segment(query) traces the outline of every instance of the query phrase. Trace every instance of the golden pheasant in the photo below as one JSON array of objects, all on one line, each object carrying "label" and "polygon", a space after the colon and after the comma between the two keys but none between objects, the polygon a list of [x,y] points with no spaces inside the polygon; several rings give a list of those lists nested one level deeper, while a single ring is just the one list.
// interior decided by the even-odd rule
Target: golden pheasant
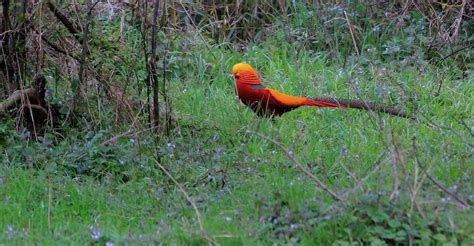
[{"label": "golden pheasant", "polygon": [[235,83],[236,91],[240,100],[260,116],[266,116],[270,117],[277,116],[302,106],[332,107],[337,108],[355,108],[376,111],[407,118],[415,118],[396,109],[389,107],[360,100],[353,100],[338,98],[311,98],[292,96],[285,94],[264,86],[261,81],[256,71],[251,65],[244,63],[238,63],[233,66],[232,73],[235,79]]}]

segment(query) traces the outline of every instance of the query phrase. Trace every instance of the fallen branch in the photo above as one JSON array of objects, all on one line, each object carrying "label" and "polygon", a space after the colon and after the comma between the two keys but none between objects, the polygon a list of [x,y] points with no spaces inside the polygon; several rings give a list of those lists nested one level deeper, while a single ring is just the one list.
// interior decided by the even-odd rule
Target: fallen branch
[{"label": "fallen branch", "polygon": [[29,97],[27,98],[36,97],[37,91],[33,88],[27,88],[29,89],[18,90],[13,93],[6,99],[2,102],[0,102],[0,116],[2,116],[6,114],[7,110],[14,106],[16,103],[22,99],[20,98]]},{"label": "fallen branch", "polygon": [[21,106],[20,111],[24,109],[25,108],[31,109],[35,109],[40,111],[44,113],[46,115],[48,115],[48,111],[43,107],[39,105],[33,104],[28,104],[30,105],[24,104],[26,105],[22,105],[22,108]]},{"label": "fallen branch", "polygon": [[49,2],[48,0],[47,5],[50,10],[61,23],[63,24],[79,43],[82,43],[82,37],[79,35],[80,33],[71,21],[67,18],[65,14],[64,14],[59,10],[56,7],[50,0]]}]

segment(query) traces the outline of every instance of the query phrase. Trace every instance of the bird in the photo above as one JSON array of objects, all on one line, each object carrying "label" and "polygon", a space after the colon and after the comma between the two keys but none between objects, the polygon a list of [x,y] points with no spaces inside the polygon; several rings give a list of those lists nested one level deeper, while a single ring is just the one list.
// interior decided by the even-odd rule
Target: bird
[{"label": "bird", "polygon": [[232,68],[231,74],[235,79],[235,89],[240,101],[254,111],[258,116],[274,118],[276,116],[280,116],[285,113],[303,106],[312,106],[344,109],[349,108],[362,109],[372,111],[381,112],[405,118],[415,119],[414,117],[395,108],[369,102],[362,100],[355,100],[340,98],[311,98],[288,95],[268,87],[264,86],[256,70],[250,64],[244,63],[237,63]]}]

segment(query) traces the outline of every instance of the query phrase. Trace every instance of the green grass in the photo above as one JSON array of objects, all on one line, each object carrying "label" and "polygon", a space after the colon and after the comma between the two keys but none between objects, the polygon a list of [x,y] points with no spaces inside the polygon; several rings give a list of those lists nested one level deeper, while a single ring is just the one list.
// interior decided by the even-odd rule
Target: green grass
[{"label": "green grass", "polygon": [[[219,60],[215,61],[203,45],[196,44],[188,54],[176,53],[177,59],[170,64],[172,77],[169,82],[176,124],[169,138],[156,145],[148,133],[121,139],[113,145],[100,145],[104,141],[126,130],[128,126],[114,125],[113,117],[102,116],[101,121],[83,128],[84,132],[70,128],[61,133],[66,137],[57,143],[58,137],[52,133],[47,134],[42,144],[29,142],[13,129],[13,121],[1,121],[0,126],[2,161],[0,169],[0,242],[8,244],[103,244],[108,241],[117,244],[204,244],[208,242],[235,245],[282,243],[322,244],[362,242],[383,243],[407,243],[409,237],[418,244],[468,244],[474,240],[472,210],[460,208],[452,198],[426,179],[423,172],[426,168],[437,181],[455,192],[472,205],[473,175],[472,145],[473,77],[460,78],[458,68],[428,66],[420,72],[418,65],[377,61],[363,65],[355,60],[345,68],[329,63],[327,53],[291,52],[291,44],[268,41],[250,47],[248,52],[241,54],[222,48],[213,51]],[[318,96],[358,97],[396,106],[417,114],[420,120],[416,121],[353,110],[302,108],[286,114],[274,121],[258,118],[248,109],[236,101],[232,79],[228,77],[232,64],[245,61],[257,67],[267,85],[275,89],[295,95]],[[302,173],[280,148],[250,132],[258,132],[281,143],[310,171],[340,195],[353,189],[356,183],[350,174],[362,179],[378,167],[363,183],[361,187],[346,197],[347,204],[334,200],[311,179]],[[153,159],[158,153],[162,156],[161,163],[189,193],[203,217],[204,232],[200,231],[195,212],[176,185],[160,171]],[[410,190],[414,182],[422,182],[417,198],[420,210],[411,207]],[[400,175],[400,192],[390,199],[396,174]],[[442,73],[443,83],[439,96],[434,97]],[[464,119],[472,128],[467,129],[455,119]],[[444,128],[428,126],[426,118]],[[89,167],[89,171],[82,174],[78,171],[80,166]],[[410,98],[417,98],[415,107]],[[48,208],[51,216],[48,224]]]}]

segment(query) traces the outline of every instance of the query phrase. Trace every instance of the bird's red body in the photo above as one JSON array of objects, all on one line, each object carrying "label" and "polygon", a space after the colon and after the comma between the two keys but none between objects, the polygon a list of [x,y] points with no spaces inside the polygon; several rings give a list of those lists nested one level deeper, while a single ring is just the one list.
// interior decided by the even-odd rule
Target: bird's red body
[{"label": "bird's red body", "polygon": [[244,104],[248,106],[260,116],[270,116],[279,115],[292,110],[301,106],[335,107],[342,108],[346,107],[340,104],[315,100],[303,97],[297,97],[284,94],[262,85],[262,83],[255,70],[248,64],[239,63],[239,64],[234,65],[232,72],[236,80],[235,81],[236,90],[239,98]]}]

